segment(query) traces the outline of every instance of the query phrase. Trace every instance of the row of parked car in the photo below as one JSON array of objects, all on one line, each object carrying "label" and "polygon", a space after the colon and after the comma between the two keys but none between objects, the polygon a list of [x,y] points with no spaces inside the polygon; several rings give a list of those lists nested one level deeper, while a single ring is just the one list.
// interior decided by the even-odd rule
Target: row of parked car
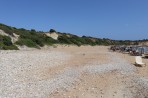
[{"label": "row of parked car", "polygon": [[115,51],[123,52],[124,53],[128,53],[134,56],[141,56],[148,57],[148,46],[134,46],[136,45],[130,46],[125,46],[121,45],[123,46],[117,45],[119,46],[112,46],[111,45],[110,50]]}]

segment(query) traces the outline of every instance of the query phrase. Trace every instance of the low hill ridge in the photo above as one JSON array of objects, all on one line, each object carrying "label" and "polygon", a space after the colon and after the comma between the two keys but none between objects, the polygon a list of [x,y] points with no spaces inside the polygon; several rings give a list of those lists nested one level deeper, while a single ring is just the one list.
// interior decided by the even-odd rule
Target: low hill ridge
[{"label": "low hill ridge", "polygon": [[8,50],[9,49],[11,50],[18,49],[17,45],[18,46],[25,46],[33,48],[38,48],[42,47],[46,45],[61,44],[75,45],[79,46],[84,45],[92,45],[90,46],[99,45],[129,45],[134,44],[132,45],[139,44],[144,44],[148,42],[148,40],[131,41],[129,40],[113,40],[105,38],[101,39],[102,38],[96,38],[88,36],[83,36],[81,37],[73,34],[67,33],[56,32],[54,29],[50,29],[50,31],[48,32],[37,31],[33,29],[29,30],[27,30],[23,28],[19,28],[19,29],[14,27],[8,26],[4,24],[0,24],[0,49]]}]

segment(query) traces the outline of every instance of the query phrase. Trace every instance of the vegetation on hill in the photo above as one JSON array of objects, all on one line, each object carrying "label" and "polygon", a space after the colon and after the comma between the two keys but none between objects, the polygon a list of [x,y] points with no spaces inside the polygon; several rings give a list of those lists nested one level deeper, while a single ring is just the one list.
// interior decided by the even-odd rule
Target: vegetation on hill
[{"label": "vegetation on hill", "polygon": [[13,28],[11,27],[0,23],[0,30],[2,30],[6,33],[12,36],[13,36]]},{"label": "vegetation on hill", "polygon": [[27,30],[22,28],[18,29],[14,27],[12,27],[2,24],[0,24],[0,30],[2,30],[9,35],[13,37],[14,37],[14,33],[18,35],[19,35],[19,40],[14,43],[11,42],[11,38],[8,36],[4,36],[0,35],[0,49],[6,49],[4,50],[11,49],[18,49],[16,45],[22,46],[24,45],[28,47],[32,47],[37,48],[43,47],[45,45],[62,44],[66,44],[70,45],[71,44],[79,46],[84,45],[92,45],[90,46],[99,45],[128,45],[132,43],[133,44],[137,44],[137,42],[135,41],[130,41],[124,40],[126,41],[120,40],[113,40],[102,38],[104,39],[90,37],[88,36],[84,36],[80,37],[72,34],[66,33],[57,32],[53,29],[49,29],[51,30],[48,32],[52,33],[55,32],[59,35],[58,40],[54,40],[54,39],[48,36],[43,32],[34,30],[35,29],[29,30]]},{"label": "vegetation on hill", "polygon": [[4,36],[0,35],[0,49],[7,50],[18,50],[18,48],[14,45],[12,44],[11,39],[9,36]]},{"label": "vegetation on hill", "polygon": [[57,43],[57,41],[53,39],[50,37],[49,37],[43,33],[39,32],[37,32],[34,30],[30,30],[20,29],[16,29],[15,32],[17,35],[20,35],[19,39],[16,43],[16,44],[21,46],[24,45],[28,46],[29,47],[39,48],[44,46],[45,45],[51,45],[55,43]]}]

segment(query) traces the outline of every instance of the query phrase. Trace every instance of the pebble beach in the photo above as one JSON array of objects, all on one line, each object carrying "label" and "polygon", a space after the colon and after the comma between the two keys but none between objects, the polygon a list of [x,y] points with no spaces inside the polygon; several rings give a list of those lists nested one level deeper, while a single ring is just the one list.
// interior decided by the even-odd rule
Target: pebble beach
[{"label": "pebble beach", "polygon": [[[135,66],[131,63],[134,63],[133,58],[129,58],[129,57],[126,53],[126,57],[122,54],[117,53],[108,51],[108,47],[104,46],[93,46],[95,47],[87,46],[83,46],[79,47],[75,46],[60,46],[56,48],[44,49],[25,50],[25,49],[14,51],[0,51],[0,98],[148,98],[148,66],[141,68]],[[146,59],[145,61],[147,64],[148,62]]]}]

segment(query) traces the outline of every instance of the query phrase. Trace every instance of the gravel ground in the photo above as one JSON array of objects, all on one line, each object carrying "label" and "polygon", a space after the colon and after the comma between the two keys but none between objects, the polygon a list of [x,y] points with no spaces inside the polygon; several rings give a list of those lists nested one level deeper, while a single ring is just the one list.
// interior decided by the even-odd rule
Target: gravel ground
[{"label": "gravel ground", "polygon": [[65,61],[66,62],[68,61],[71,56],[71,55],[62,52],[52,51],[44,51],[36,50],[38,51],[33,50],[35,51],[1,51],[0,56],[1,56],[0,61],[0,78],[1,82],[0,87],[0,98],[46,98],[50,96],[53,92],[57,92],[57,93],[64,90],[66,91],[74,86],[77,82],[81,82],[80,78],[82,73],[87,73],[96,75],[101,74],[108,73],[113,71],[117,71],[119,75],[119,77],[128,77],[128,79],[124,82],[123,83],[124,87],[122,91],[123,96],[120,96],[120,98],[146,98],[148,95],[147,96],[148,88],[148,77],[136,77],[135,73],[136,69],[133,65],[131,65],[126,61],[122,58],[120,58],[114,53],[107,52],[108,55],[110,59],[110,63],[108,64],[101,64],[93,61],[91,65],[86,64],[86,66],[72,67],[65,67],[64,69],[57,72],[49,78],[45,79],[42,79],[42,72],[46,69],[53,67],[57,67],[63,65]]},{"label": "gravel ground", "polygon": [[123,91],[127,91],[124,93],[126,93],[125,98],[148,98],[148,77],[137,77],[133,76],[130,81],[127,81],[127,83],[125,87],[125,90]]},{"label": "gravel ground", "polygon": [[123,59],[118,57],[114,54],[112,53],[108,53],[108,54],[111,59],[110,63],[109,64],[105,64],[101,65],[97,64],[93,63],[95,64],[92,63],[93,66],[88,65],[83,69],[91,73],[101,73],[104,72],[102,73],[106,72],[110,72],[114,70],[120,71],[122,74],[128,74],[129,73],[130,74],[135,73],[133,72],[137,70],[133,67],[135,66],[133,66]]},{"label": "gravel ground", "polygon": [[28,97],[26,98],[38,97],[40,98],[45,96],[51,91],[49,85],[53,83],[55,81],[53,80],[44,80],[41,78],[44,70],[53,67],[60,66],[70,58],[70,57],[71,56],[61,52],[55,52],[35,50],[36,51],[1,51],[0,56],[1,56],[0,61],[0,84],[0,96],[3,98],[20,98]]}]

